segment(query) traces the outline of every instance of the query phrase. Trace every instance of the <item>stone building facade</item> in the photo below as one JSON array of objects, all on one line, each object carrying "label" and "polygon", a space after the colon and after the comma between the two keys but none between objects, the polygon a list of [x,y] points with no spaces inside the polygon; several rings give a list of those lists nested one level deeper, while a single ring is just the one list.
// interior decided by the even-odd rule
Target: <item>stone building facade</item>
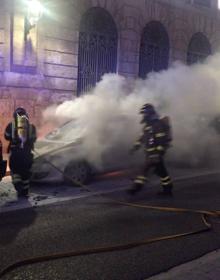
[{"label": "stone building facade", "polygon": [[24,0],[0,0],[0,110],[1,114],[0,133],[1,137],[7,123],[10,119],[15,108],[19,106],[25,107],[36,125],[40,125],[42,110],[49,105],[71,99],[82,94],[96,83],[105,72],[115,72],[128,77],[145,77],[149,71],[157,71],[168,68],[173,61],[178,60],[190,64],[202,59],[217,50],[220,45],[220,23],[217,0],[90,0],[41,0],[44,10],[43,14],[37,24],[27,31],[27,11]]}]

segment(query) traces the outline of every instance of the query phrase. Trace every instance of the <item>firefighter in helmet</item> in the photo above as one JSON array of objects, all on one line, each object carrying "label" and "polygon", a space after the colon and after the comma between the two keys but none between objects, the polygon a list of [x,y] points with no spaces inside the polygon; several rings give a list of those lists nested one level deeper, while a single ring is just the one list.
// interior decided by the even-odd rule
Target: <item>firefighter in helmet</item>
[{"label": "firefighter in helmet", "polygon": [[13,116],[13,120],[7,126],[5,130],[5,139],[9,141],[8,151],[10,155],[9,160],[9,164],[12,178],[12,182],[17,192],[18,196],[28,196],[30,181],[32,162],[33,164],[33,156],[32,151],[34,147],[34,143],[36,140],[36,129],[34,125],[29,122],[29,118],[27,113],[24,108],[19,107],[14,111]]},{"label": "firefighter in helmet", "polygon": [[172,139],[171,134],[171,130],[168,117],[160,118],[152,104],[144,104],[139,113],[143,116],[140,124],[143,124],[143,131],[141,135],[132,148],[132,152],[143,146],[146,154],[145,162],[143,170],[141,174],[134,179],[133,185],[128,191],[129,194],[134,194],[140,190],[148,179],[147,177],[149,169],[153,169],[155,174],[159,176],[161,181],[162,191],[157,194],[168,196],[172,196],[172,191],[173,185],[170,177],[165,166],[164,160],[164,156],[168,147],[169,147]]}]

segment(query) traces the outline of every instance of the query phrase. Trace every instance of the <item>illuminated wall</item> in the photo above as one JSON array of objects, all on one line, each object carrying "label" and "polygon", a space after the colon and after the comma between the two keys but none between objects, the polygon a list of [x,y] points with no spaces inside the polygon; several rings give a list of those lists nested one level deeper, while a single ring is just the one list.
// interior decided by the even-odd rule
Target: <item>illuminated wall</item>
[{"label": "illuminated wall", "polygon": [[201,7],[189,1],[172,0],[140,0],[136,1],[130,0],[67,0],[63,1],[55,0],[48,1],[40,0],[45,5],[46,11],[36,27],[31,29],[25,41],[24,34],[24,19],[26,11],[23,0],[0,0],[0,108],[1,112],[0,137],[12,115],[13,110],[18,106],[22,106],[26,108],[35,124],[39,127],[41,120],[41,111],[50,104],[61,102],[76,97],[77,93],[79,28],[82,17],[91,7],[100,7],[106,10],[113,18],[117,28],[118,36],[117,65],[116,69],[118,73],[128,77],[137,77],[139,73],[139,56],[141,35],[147,23],[154,21],[160,22],[168,34],[169,40],[169,64],[176,60],[180,60],[186,62],[188,46],[193,34],[200,32],[206,36],[210,43],[213,53],[219,46],[220,32],[219,11],[215,9],[216,1],[211,1],[212,8]]}]

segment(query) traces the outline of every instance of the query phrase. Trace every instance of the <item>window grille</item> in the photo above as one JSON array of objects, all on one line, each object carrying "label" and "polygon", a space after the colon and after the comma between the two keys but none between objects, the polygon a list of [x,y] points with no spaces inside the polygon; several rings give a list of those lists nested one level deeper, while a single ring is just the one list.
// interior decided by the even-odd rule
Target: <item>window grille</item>
[{"label": "window grille", "polygon": [[168,68],[169,56],[169,40],[168,35],[163,25],[158,22],[154,21],[147,24],[142,33],[141,40],[140,48],[139,71],[139,77],[146,78],[147,73],[154,71],[156,72]]},{"label": "window grille", "polygon": [[79,95],[90,90],[101,78],[105,73],[111,73],[116,72],[117,62],[117,48],[118,38],[117,29],[113,19],[109,13],[102,8],[95,7],[88,10],[88,11],[83,17],[80,24],[79,41],[78,64],[78,78],[77,91]]},{"label": "window grille", "polygon": [[203,34],[199,32],[199,33],[194,34],[191,39],[188,47],[187,56],[187,64],[190,65],[195,63],[204,61],[204,59],[208,57],[211,53],[211,47],[209,42],[207,38]]}]

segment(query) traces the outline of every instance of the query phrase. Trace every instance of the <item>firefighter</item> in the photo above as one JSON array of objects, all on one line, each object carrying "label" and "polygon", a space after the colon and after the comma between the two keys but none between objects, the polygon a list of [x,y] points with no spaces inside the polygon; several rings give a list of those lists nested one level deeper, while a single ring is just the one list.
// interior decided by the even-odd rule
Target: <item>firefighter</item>
[{"label": "firefighter", "polygon": [[14,112],[13,116],[13,120],[7,126],[5,130],[5,139],[9,141],[8,151],[10,155],[9,159],[9,163],[12,180],[12,182],[16,190],[19,198],[21,196],[26,197],[28,196],[30,181],[32,162],[33,164],[33,155],[32,151],[34,147],[34,143],[36,140],[36,129],[34,125],[29,122],[29,118],[27,113],[24,108],[18,107]]},{"label": "firefighter", "polygon": [[128,193],[133,195],[140,190],[148,180],[147,176],[150,169],[153,169],[154,173],[159,176],[161,181],[162,190],[157,194],[167,196],[172,196],[172,191],[173,185],[170,177],[165,166],[164,160],[164,156],[168,147],[169,147],[172,139],[171,135],[171,131],[168,117],[160,118],[152,104],[146,104],[141,108],[140,113],[143,117],[141,123],[143,126],[143,131],[139,139],[137,140],[132,149],[132,152],[138,149],[143,146],[146,154],[145,163],[142,173],[134,179],[133,185],[128,191]]},{"label": "firefighter", "polygon": [[3,160],[3,153],[2,142],[0,139],[0,182],[5,175],[6,175],[7,161],[5,160]]}]

